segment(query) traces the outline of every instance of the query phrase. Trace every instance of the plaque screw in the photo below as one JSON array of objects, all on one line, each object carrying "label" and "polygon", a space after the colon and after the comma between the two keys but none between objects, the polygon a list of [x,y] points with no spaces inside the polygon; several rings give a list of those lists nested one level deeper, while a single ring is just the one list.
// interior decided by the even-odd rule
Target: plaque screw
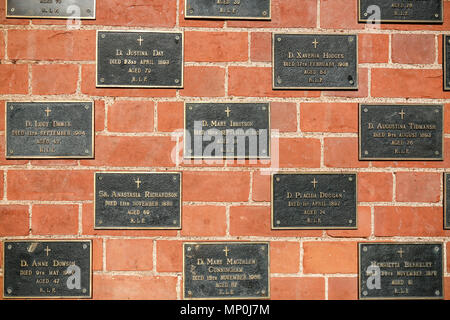
[{"label": "plaque screw", "polygon": [[12,150],[10,150],[10,154],[13,154],[15,152]]},{"label": "plaque screw", "polygon": [[436,296],[439,296],[440,295],[440,291],[438,290],[436,290],[435,293]]},{"label": "plaque screw", "polygon": [[281,224],[280,220],[278,220],[276,221],[277,225]]},{"label": "plaque screw", "polygon": [[195,12],[193,11],[195,10],[191,9],[189,11],[191,14]]},{"label": "plaque screw", "polygon": [[11,12],[14,12],[15,10],[15,8],[11,8]]},{"label": "plaque screw", "polygon": [[83,249],[87,249],[87,245],[85,244],[83,244]]},{"label": "plaque screw", "polygon": [[435,252],[439,252],[440,248],[439,250],[439,247],[435,247],[434,250]]},{"label": "plaque screw", "polygon": [[8,245],[9,246],[7,247],[10,251],[12,249],[12,245]]},{"label": "plaque screw", "polygon": [[193,249],[191,247],[187,247],[187,251],[191,251]]},{"label": "plaque screw", "polygon": [[266,154],[268,152],[266,150],[262,150],[262,154]]},{"label": "plaque screw", "polygon": [[98,223],[101,224],[104,222],[101,220],[99,220]]},{"label": "plaque screw", "polygon": [[435,109],[435,113],[439,113],[439,110],[437,109]]},{"label": "plaque screw", "polygon": [[7,288],[7,293],[10,294],[12,293],[12,289],[11,288]]},{"label": "plaque screw", "polygon": [[82,290],[83,293],[86,293],[87,291],[84,287]]},{"label": "plaque screw", "polygon": [[261,293],[263,296],[265,294],[265,290],[262,290]]},{"label": "plaque screw", "polygon": [[366,112],[367,114],[368,110],[367,107],[366,109],[365,107],[364,112]]},{"label": "plaque screw", "polygon": [[267,11],[263,11],[262,14],[263,16],[267,16]]},{"label": "plaque screw", "polygon": [[89,150],[87,149],[85,149],[85,153],[88,154],[89,152]]},{"label": "plaque screw", "polygon": [[348,40],[349,42],[353,42],[354,41],[354,37],[349,37]]},{"label": "plaque screw", "polygon": [[89,105],[85,105],[85,109],[88,110],[89,109]]},{"label": "plaque screw", "polygon": [[175,220],[173,220],[173,224],[177,224],[177,221]]},{"label": "plaque screw", "polygon": [[104,34],[102,34],[101,37],[102,38],[104,39],[106,35]]},{"label": "plaque screw", "polygon": [[101,77],[100,82],[104,82],[105,80],[106,79],[102,78]]},{"label": "plaque screw", "polygon": [[369,153],[367,150],[363,153],[366,155],[370,154]]},{"label": "plaque screw", "polygon": [[439,151],[435,151],[435,154],[438,155],[441,153]]},{"label": "plaque screw", "polygon": [[179,79],[175,79],[174,82],[178,84],[180,81]]},{"label": "plaque screw", "polygon": [[282,83],[282,81],[280,77],[278,75],[277,79],[277,83],[280,84]]},{"label": "plaque screw", "polygon": [[13,106],[12,107],[11,105],[10,110],[13,110]]},{"label": "plaque screw", "polygon": [[353,178],[351,177],[348,178],[349,181],[353,181]]},{"label": "plaque screw", "polygon": [[89,13],[92,11],[89,9],[86,10],[88,14]]},{"label": "plaque screw", "polygon": [[354,83],[354,81],[353,80],[349,80],[349,82],[352,86]]},{"label": "plaque screw", "polygon": [[261,248],[262,251],[265,251],[265,247],[263,245]]},{"label": "plaque screw", "polygon": [[189,110],[193,110],[192,105],[191,107],[190,105]]},{"label": "plaque screw", "polygon": [[261,107],[263,108],[261,109],[265,111],[266,109],[266,107]]},{"label": "plaque screw", "polygon": [[363,291],[363,295],[367,296],[368,294],[368,292],[367,291]]},{"label": "plaque screw", "polygon": [[99,176],[98,179],[101,180],[102,180],[102,176]]},{"label": "plaque screw", "polygon": [[192,296],[192,291],[188,291],[188,295],[191,296]]},{"label": "plaque screw", "polygon": [[367,247],[363,247],[363,251],[366,252],[368,251],[368,248]]},{"label": "plaque screw", "polygon": [[277,39],[278,42],[281,42],[281,38],[279,36]]},{"label": "plaque screw", "polygon": [[177,35],[175,38],[175,40],[178,40],[176,41],[180,40],[180,36]]},{"label": "plaque screw", "polygon": [[353,220],[351,219],[347,222],[350,224],[352,224]]},{"label": "plaque screw", "polygon": [[367,11],[366,13],[365,11],[364,16],[367,17],[368,15]]},{"label": "plaque screw", "polygon": [[438,12],[437,14],[436,12],[435,17],[438,18],[439,16]]},{"label": "plaque screw", "polygon": [[276,181],[279,182],[280,180],[279,176],[278,178],[277,176]]}]

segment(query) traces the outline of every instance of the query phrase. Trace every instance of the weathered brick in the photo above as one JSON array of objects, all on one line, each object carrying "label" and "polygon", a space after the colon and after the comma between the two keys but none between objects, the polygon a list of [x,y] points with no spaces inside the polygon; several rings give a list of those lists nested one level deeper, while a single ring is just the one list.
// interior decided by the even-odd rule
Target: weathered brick
[{"label": "weathered brick", "polygon": [[270,269],[271,273],[298,273],[300,264],[300,246],[298,242],[278,241],[272,241],[270,244]]},{"label": "weathered brick", "polygon": [[28,65],[22,64],[0,64],[0,94],[28,94]]},{"label": "weathered brick", "polygon": [[330,167],[353,168],[364,167],[368,167],[369,163],[366,161],[359,161],[358,154],[358,138],[338,137],[340,138],[324,138],[324,160],[325,166]]},{"label": "weathered brick", "polygon": [[152,132],[154,128],[154,104],[150,101],[119,101],[108,107],[108,131],[113,132]]},{"label": "weathered brick", "polygon": [[353,103],[302,103],[300,107],[300,127],[302,132],[326,132],[345,133],[343,132],[356,133],[358,130],[358,121],[357,117],[358,109],[358,105]]},{"label": "weathered brick", "polygon": [[359,48],[358,55],[359,63],[388,63],[389,59],[389,35],[385,34],[360,34],[358,39],[359,43]]},{"label": "weathered brick", "polygon": [[374,172],[358,172],[358,201],[363,202],[389,202],[393,200],[393,177],[392,173]]},{"label": "weathered brick", "polygon": [[148,271],[153,270],[153,241],[145,239],[110,239],[106,241],[106,269],[109,271]]},{"label": "weathered brick", "polygon": [[183,245],[183,241],[171,240],[156,240],[156,248],[157,252],[156,259],[156,272],[182,272],[183,268],[183,260],[182,255]]},{"label": "weathered brick", "polygon": [[182,236],[226,236],[226,212],[225,207],[213,206],[184,206],[182,214],[183,216],[183,227],[181,231]]},{"label": "weathered brick", "polygon": [[441,174],[437,173],[419,172],[395,172],[396,180],[396,200],[400,202],[439,202],[441,193],[441,181],[442,179]]},{"label": "weathered brick", "polygon": [[76,65],[67,64],[55,65],[34,65],[32,68],[32,90],[33,94],[44,95],[74,94],[76,92],[78,79],[79,67]]},{"label": "weathered brick", "polygon": [[176,130],[184,128],[184,116],[183,118],[184,110],[184,104],[181,102],[159,102],[157,106],[157,131],[162,132],[173,132]]},{"label": "weathered brick", "polygon": [[18,205],[0,205],[0,236],[24,236],[29,234],[29,219],[28,206]]},{"label": "weathered brick", "polygon": [[194,97],[220,97],[225,95],[225,69],[221,67],[188,66],[190,67],[185,67],[184,78],[184,89],[180,90],[180,95]]},{"label": "weathered brick", "polygon": [[320,277],[271,277],[271,299],[276,300],[321,300],[325,299],[325,283],[324,278]]},{"label": "weathered brick", "polygon": [[303,259],[303,263],[304,273],[319,274],[331,274],[342,273],[346,274],[353,273],[357,273],[357,244],[354,242],[323,242],[304,242],[303,247],[304,252]]},{"label": "weathered brick", "polygon": [[430,49],[435,47],[436,35],[418,34],[392,34],[392,62],[396,63],[413,64],[430,64],[434,63],[436,57],[435,54],[435,50]]},{"label": "weathered brick", "polygon": [[329,277],[328,280],[328,300],[358,300],[358,278],[354,277]]},{"label": "weathered brick", "polygon": [[79,205],[33,205],[32,210],[32,235],[73,235],[78,233],[78,213]]}]

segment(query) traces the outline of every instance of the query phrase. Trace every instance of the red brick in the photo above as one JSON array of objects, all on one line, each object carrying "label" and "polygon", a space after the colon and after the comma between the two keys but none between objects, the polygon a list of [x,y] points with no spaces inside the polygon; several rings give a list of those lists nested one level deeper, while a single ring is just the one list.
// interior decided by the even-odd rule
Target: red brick
[{"label": "red brick", "polygon": [[[288,168],[292,167],[296,168],[300,167],[307,168],[313,168],[320,167],[320,142],[318,139],[306,138],[280,138],[279,143],[279,157],[280,167],[284,168]],[[276,152],[276,150],[272,150],[272,152]]]},{"label": "red brick", "polygon": [[358,201],[363,202],[389,202],[393,200],[393,178],[392,173],[374,172],[358,172]]},{"label": "red brick", "polygon": [[31,200],[66,201],[89,200],[93,200],[93,173],[89,171],[73,170],[9,170],[7,177],[7,191],[9,200]]},{"label": "red brick", "polygon": [[342,133],[347,132],[354,133],[358,132],[358,121],[357,117],[358,109],[358,105],[353,103],[302,103],[300,107],[300,127],[302,132],[331,132]]},{"label": "red brick", "polygon": [[270,244],[270,269],[271,273],[298,273],[300,264],[300,246],[298,242],[288,242],[272,241]]},{"label": "red brick", "polygon": [[444,277],[444,299],[446,300],[450,300],[450,277]]},{"label": "red brick", "polygon": [[360,29],[364,28],[365,24],[359,24],[357,14],[357,1],[339,0],[320,0],[320,27],[326,29]]},{"label": "red brick", "polygon": [[264,174],[256,170],[253,174],[252,195],[253,201],[264,201],[269,202],[271,199],[271,192],[270,194],[271,186],[270,187],[271,180],[271,176],[268,172]]},{"label": "red brick", "polygon": [[314,277],[287,277],[283,278],[279,277],[272,277],[271,280],[271,299],[276,300],[325,300],[325,283],[324,278]]},{"label": "red brick", "polygon": [[271,218],[270,207],[262,206],[234,206],[230,208],[230,235],[235,236],[261,236],[282,237],[286,236],[303,237],[308,237],[321,236],[323,232],[320,230],[271,230]]},{"label": "red brick", "polygon": [[369,163],[358,160],[358,138],[350,138],[345,137],[341,138],[324,138],[324,158],[325,166],[330,167],[352,168],[363,167],[368,167]]},{"label": "red brick", "polygon": [[126,166],[175,166],[171,159],[171,151],[175,146],[175,142],[171,141],[171,137],[154,137],[124,136],[97,136],[95,142],[95,160],[82,160],[81,164],[91,166],[115,166],[119,167]]},{"label": "red brick", "polygon": [[0,94],[28,94],[28,66],[23,64],[0,64],[0,84],[1,82],[0,90]]},{"label": "red brick", "polygon": [[93,299],[98,300],[175,300],[177,297],[176,289],[177,281],[177,277],[173,276],[129,276],[117,275],[113,276],[109,275],[93,275]]},{"label": "red brick", "polygon": [[29,219],[28,206],[16,205],[0,205],[0,236],[24,236],[29,234]]},{"label": "red brick", "polygon": [[358,55],[359,63],[388,63],[389,59],[389,35],[385,34],[360,34],[358,39],[359,43],[359,48]]},{"label": "red brick", "polygon": [[38,65],[32,66],[32,88],[33,94],[46,95],[73,94],[76,92],[78,79],[79,67],[76,65],[62,64],[64,65]]},{"label": "red brick", "polygon": [[79,205],[33,205],[32,210],[32,235],[59,235],[78,234],[78,213]]},{"label": "red brick", "polygon": [[375,236],[385,237],[388,236],[403,236],[426,237],[436,237],[450,234],[450,233],[443,230],[443,207],[375,207],[374,218],[375,216],[374,225]]},{"label": "red brick", "polygon": [[355,98],[364,98],[368,96],[368,69],[364,68],[358,68],[358,90],[339,90],[333,91],[331,90],[323,91],[323,96],[328,97],[332,97]]},{"label": "red brick", "polygon": [[241,202],[249,200],[250,182],[250,174],[247,172],[213,172],[209,171],[205,172],[197,171],[187,171],[183,173],[183,201],[196,201],[219,202]]},{"label": "red brick", "polygon": [[78,164],[78,160],[74,159],[75,160],[52,160],[54,159],[46,160],[41,159],[37,160],[30,160],[30,164],[33,166],[75,166]]},{"label": "red brick", "polygon": [[184,104],[181,102],[159,102],[157,106],[157,126],[159,132],[173,132],[178,129],[184,129],[184,116],[183,118],[184,110]]},{"label": "red brick", "polygon": [[435,50],[431,50],[431,48],[435,48],[436,35],[418,34],[392,34],[392,62],[396,63],[411,64],[431,64],[435,62],[436,55],[435,54]]},{"label": "red brick", "polygon": [[4,59],[5,55],[5,47],[6,49],[5,42],[4,33],[2,32],[0,32],[0,59]]},{"label": "red brick", "polygon": [[153,241],[146,239],[110,239],[106,241],[106,270],[115,271],[149,271],[153,269]]},{"label": "red brick", "polygon": [[297,132],[297,110],[296,103],[280,102],[271,102],[271,130],[278,130],[281,132]]},{"label": "red brick", "polygon": [[353,242],[321,242],[304,242],[303,247],[304,252],[303,261],[304,273],[321,274],[329,274],[342,273],[346,274],[351,273],[357,273],[357,243]]},{"label": "red brick", "polygon": [[169,240],[157,240],[156,243],[156,272],[182,272],[183,266],[183,260],[182,255],[183,249],[182,247],[183,241]]},{"label": "red brick", "polygon": [[4,195],[4,172],[2,171],[0,171],[0,200],[3,199]]},{"label": "red brick", "polygon": [[371,207],[363,207],[359,206],[357,209],[357,223],[358,229],[354,230],[327,230],[327,234],[332,237],[344,237],[348,238],[363,237],[367,237],[371,235]]},{"label": "red brick", "polygon": [[184,96],[199,97],[220,97],[225,95],[225,69],[221,67],[207,67],[191,66],[189,67],[185,67],[184,80],[184,89],[180,90],[180,95]]},{"label": "red brick", "polygon": [[185,34],[185,61],[206,62],[229,62],[248,61],[248,33],[244,32],[214,32],[188,31]]},{"label": "red brick", "polygon": [[100,132],[104,130],[105,126],[105,102],[102,100],[96,100],[95,103],[95,130],[96,132]]},{"label": "red brick", "polygon": [[92,248],[93,266],[93,270],[95,271],[99,271],[103,270],[103,239],[102,239],[96,238],[98,239],[92,239]]},{"label": "red brick", "polygon": [[226,211],[224,206],[220,207],[216,206],[184,206],[182,214],[183,220],[183,227],[181,231],[181,236],[226,236]]},{"label": "red brick", "polygon": [[5,129],[5,101],[0,101],[0,131],[4,131]]},{"label": "red brick", "polygon": [[328,300],[358,300],[358,278],[354,277],[350,278],[351,277],[329,277],[328,280]]},{"label": "red brick", "polygon": [[258,62],[271,62],[272,54],[272,45],[271,41],[272,37],[272,34],[267,32],[251,32],[251,44],[250,55],[251,61]]},{"label": "red brick", "polygon": [[154,126],[154,104],[150,101],[118,101],[108,107],[108,131],[113,132],[153,132]]},{"label": "red brick", "polygon": [[400,202],[439,202],[441,193],[441,182],[442,178],[440,173],[412,172],[396,172],[396,200]]},{"label": "red brick", "polygon": [[72,31],[66,30],[8,30],[8,55],[9,59],[40,60],[50,61],[59,60],[70,61],[77,60],[86,61],[88,60],[95,61],[95,44],[96,34],[94,30],[76,30]]}]

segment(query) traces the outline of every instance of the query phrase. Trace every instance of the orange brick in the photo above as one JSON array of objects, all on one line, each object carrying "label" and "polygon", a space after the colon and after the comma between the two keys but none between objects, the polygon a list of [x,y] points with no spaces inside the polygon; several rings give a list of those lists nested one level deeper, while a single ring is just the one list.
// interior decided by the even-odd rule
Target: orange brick
[{"label": "orange brick", "polygon": [[0,64],[0,94],[28,94],[28,66],[23,64]]},{"label": "orange brick", "polygon": [[0,236],[24,236],[29,234],[29,219],[28,206],[16,205],[0,205]]},{"label": "orange brick", "polygon": [[413,64],[430,64],[434,63],[436,59],[435,50],[429,50],[435,47],[436,35],[418,34],[392,34],[392,62],[396,63]]},{"label": "orange brick", "polygon": [[359,43],[359,48],[358,55],[359,63],[388,63],[389,59],[389,35],[385,34],[360,34],[358,39]]},{"label": "orange brick", "polygon": [[146,239],[111,239],[106,241],[106,269],[113,271],[149,271],[153,269],[153,241]]},{"label": "orange brick", "polygon": [[106,275],[93,275],[93,299],[98,300],[175,300],[177,297],[176,289],[177,281],[177,277],[173,276],[126,276],[118,275],[114,276]]},{"label": "orange brick", "polygon": [[152,132],[154,127],[154,104],[150,101],[119,101],[108,107],[108,131],[115,132]]},{"label": "orange brick", "polygon": [[357,243],[353,242],[304,242],[303,247],[304,252],[303,261],[304,273],[320,274],[353,273],[357,273]]},{"label": "orange brick", "polygon": [[49,235],[78,234],[78,213],[79,205],[33,205],[32,210],[32,235]]},{"label": "orange brick", "polygon": [[325,299],[325,283],[324,278],[312,277],[272,277],[271,280],[271,299],[276,300],[321,300]]},{"label": "orange brick", "polygon": [[392,173],[374,172],[358,172],[358,201],[363,202],[389,202],[393,200],[393,178]]},{"label": "orange brick", "polygon": [[258,62],[271,62],[272,54],[272,34],[267,32],[251,32],[251,44],[250,55],[251,61]]},{"label": "orange brick", "polygon": [[327,234],[332,237],[366,237],[370,236],[371,232],[371,211],[370,207],[363,207],[359,206],[361,207],[357,207],[357,216],[358,222],[357,220],[358,229],[354,230],[327,230]]},{"label": "orange brick", "polygon": [[45,95],[74,94],[76,91],[77,87],[79,67],[76,65],[62,64],[64,65],[36,65],[32,67],[32,90],[33,94]]},{"label": "orange brick", "polygon": [[180,94],[183,96],[200,97],[220,97],[225,95],[225,69],[220,67],[205,67],[191,66],[189,67],[185,67],[184,80],[184,89],[180,90]]},{"label": "orange brick", "polygon": [[183,201],[197,201],[220,202],[235,202],[248,201],[249,197],[250,181],[250,176],[248,172],[213,172],[187,171],[183,173]]},{"label": "orange brick", "polygon": [[159,132],[173,132],[178,129],[184,129],[184,104],[181,102],[159,102],[157,106],[157,111],[158,117],[157,124]]},{"label": "orange brick", "polygon": [[324,138],[324,160],[325,166],[330,167],[352,168],[363,167],[368,167],[369,163],[367,162],[359,161],[358,152],[358,138],[350,138],[345,137],[341,138]]},{"label": "orange brick", "polygon": [[169,240],[156,240],[156,248],[157,252],[156,257],[156,272],[182,272],[183,267],[182,248],[183,241]]},{"label": "orange brick", "polygon": [[214,32],[188,31],[185,34],[185,61],[206,62],[227,62],[248,61],[248,34],[245,32]]},{"label": "orange brick", "polygon": [[93,200],[93,173],[89,171],[73,170],[8,170],[7,182],[8,200],[15,200],[70,201],[89,200]]},{"label": "orange brick", "polygon": [[95,103],[95,130],[96,132],[100,132],[104,130],[105,126],[105,102],[102,100],[96,100]]},{"label": "orange brick", "polygon": [[226,236],[226,212],[225,207],[211,206],[184,206],[182,214],[183,222],[183,227],[181,231],[182,236]]},{"label": "orange brick", "polygon": [[302,103],[300,107],[300,127],[303,132],[333,132],[342,133],[347,132],[354,133],[358,132],[358,121],[357,117],[358,109],[358,105],[353,103]]},{"label": "orange brick", "polygon": [[92,239],[92,245],[93,269],[95,271],[99,271],[103,270],[103,239],[96,238],[98,239]]},{"label": "orange brick", "polygon": [[5,42],[4,33],[2,32],[0,32],[0,59],[4,59],[5,55],[5,47],[6,49]]},{"label": "orange brick", "polygon": [[446,300],[450,300],[450,277],[444,277],[444,299]]},{"label": "orange brick", "polygon": [[271,102],[271,130],[278,130],[281,132],[297,132],[297,108],[295,103],[279,102]]},{"label": "orange brick", "polygon": [[253,176],[252,193],[253,201],[265,201],[267,202],[271,200],[271,196],[270,192],[271,189],[270,185],[271,181],[271,175],[269,174],[262,174],[261,172],[255,171],[253,174]]},{"label": "orange brick", "polygon": [[410,172],[396,172],[396,200],[400,202],[439,202],[441,193],[441,173]]},{"label": "orange brick", "polygon": [[[279,143],[279,157],[280,167],[285,168],[292,167],[296,168],[300,167],[307,168],[311,168],[320,167],[320,142],[318,139],[306,138],[280,138]],[[272,152],[276,152],[276,150],[272,150]]]},{"label": "orange brick", "polygon": [[364,28],[364,24],[359,24],[357,14],[357,1],[339,0],[320,0],[320,27],[326,29],[360,29]]},{"label": "orange brick", "polygon": [[0,131],[4,131],[5,129],[5,101],[0,101]]},{"label": "orange brick", "polygon": [[328,280],[328,300],[358,300],[358,278],[342,277],[329,277]]},{"label": "orange brick", "polygon": [[299,273],[300,256],[300,246],[298,242],[288,242],[272,241],[270,244],[270,269],[271,273]]}]

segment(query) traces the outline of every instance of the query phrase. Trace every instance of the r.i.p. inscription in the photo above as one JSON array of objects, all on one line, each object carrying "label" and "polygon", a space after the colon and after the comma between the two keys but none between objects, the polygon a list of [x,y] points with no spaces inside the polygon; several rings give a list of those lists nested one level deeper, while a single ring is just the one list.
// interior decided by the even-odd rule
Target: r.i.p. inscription
[{"label": "r.i.p. inscription", "polygon": [[184,290],[183,295],[184,299],[264,299],[270,297],[269,270],[269,243],[265,242],[205,242],[201,243],[184,243],[183,252],[183,259],[184,263],[183,270]]},{"label": "r.i.p. inscription", "polygon": [[20,0],[6,0],[6,14],[7,18],[43,18],[66,19],[95,19],[96,5],[96,0],[26,0],[28,1]]},{"label": "r.i.p. inscription", "polygon": [[259,20],[270,20],[271,16],[271,0],[194,0],[185,0],[185,18],[232,19]]},{"label": "r.i.p. inscription", "polygon": [[96,83],[97,87],[124,87],[147,88],[183,88],[183,49],[184,45],[182,32],[161,32],[139,31],[97,31],[97,74]]}]

